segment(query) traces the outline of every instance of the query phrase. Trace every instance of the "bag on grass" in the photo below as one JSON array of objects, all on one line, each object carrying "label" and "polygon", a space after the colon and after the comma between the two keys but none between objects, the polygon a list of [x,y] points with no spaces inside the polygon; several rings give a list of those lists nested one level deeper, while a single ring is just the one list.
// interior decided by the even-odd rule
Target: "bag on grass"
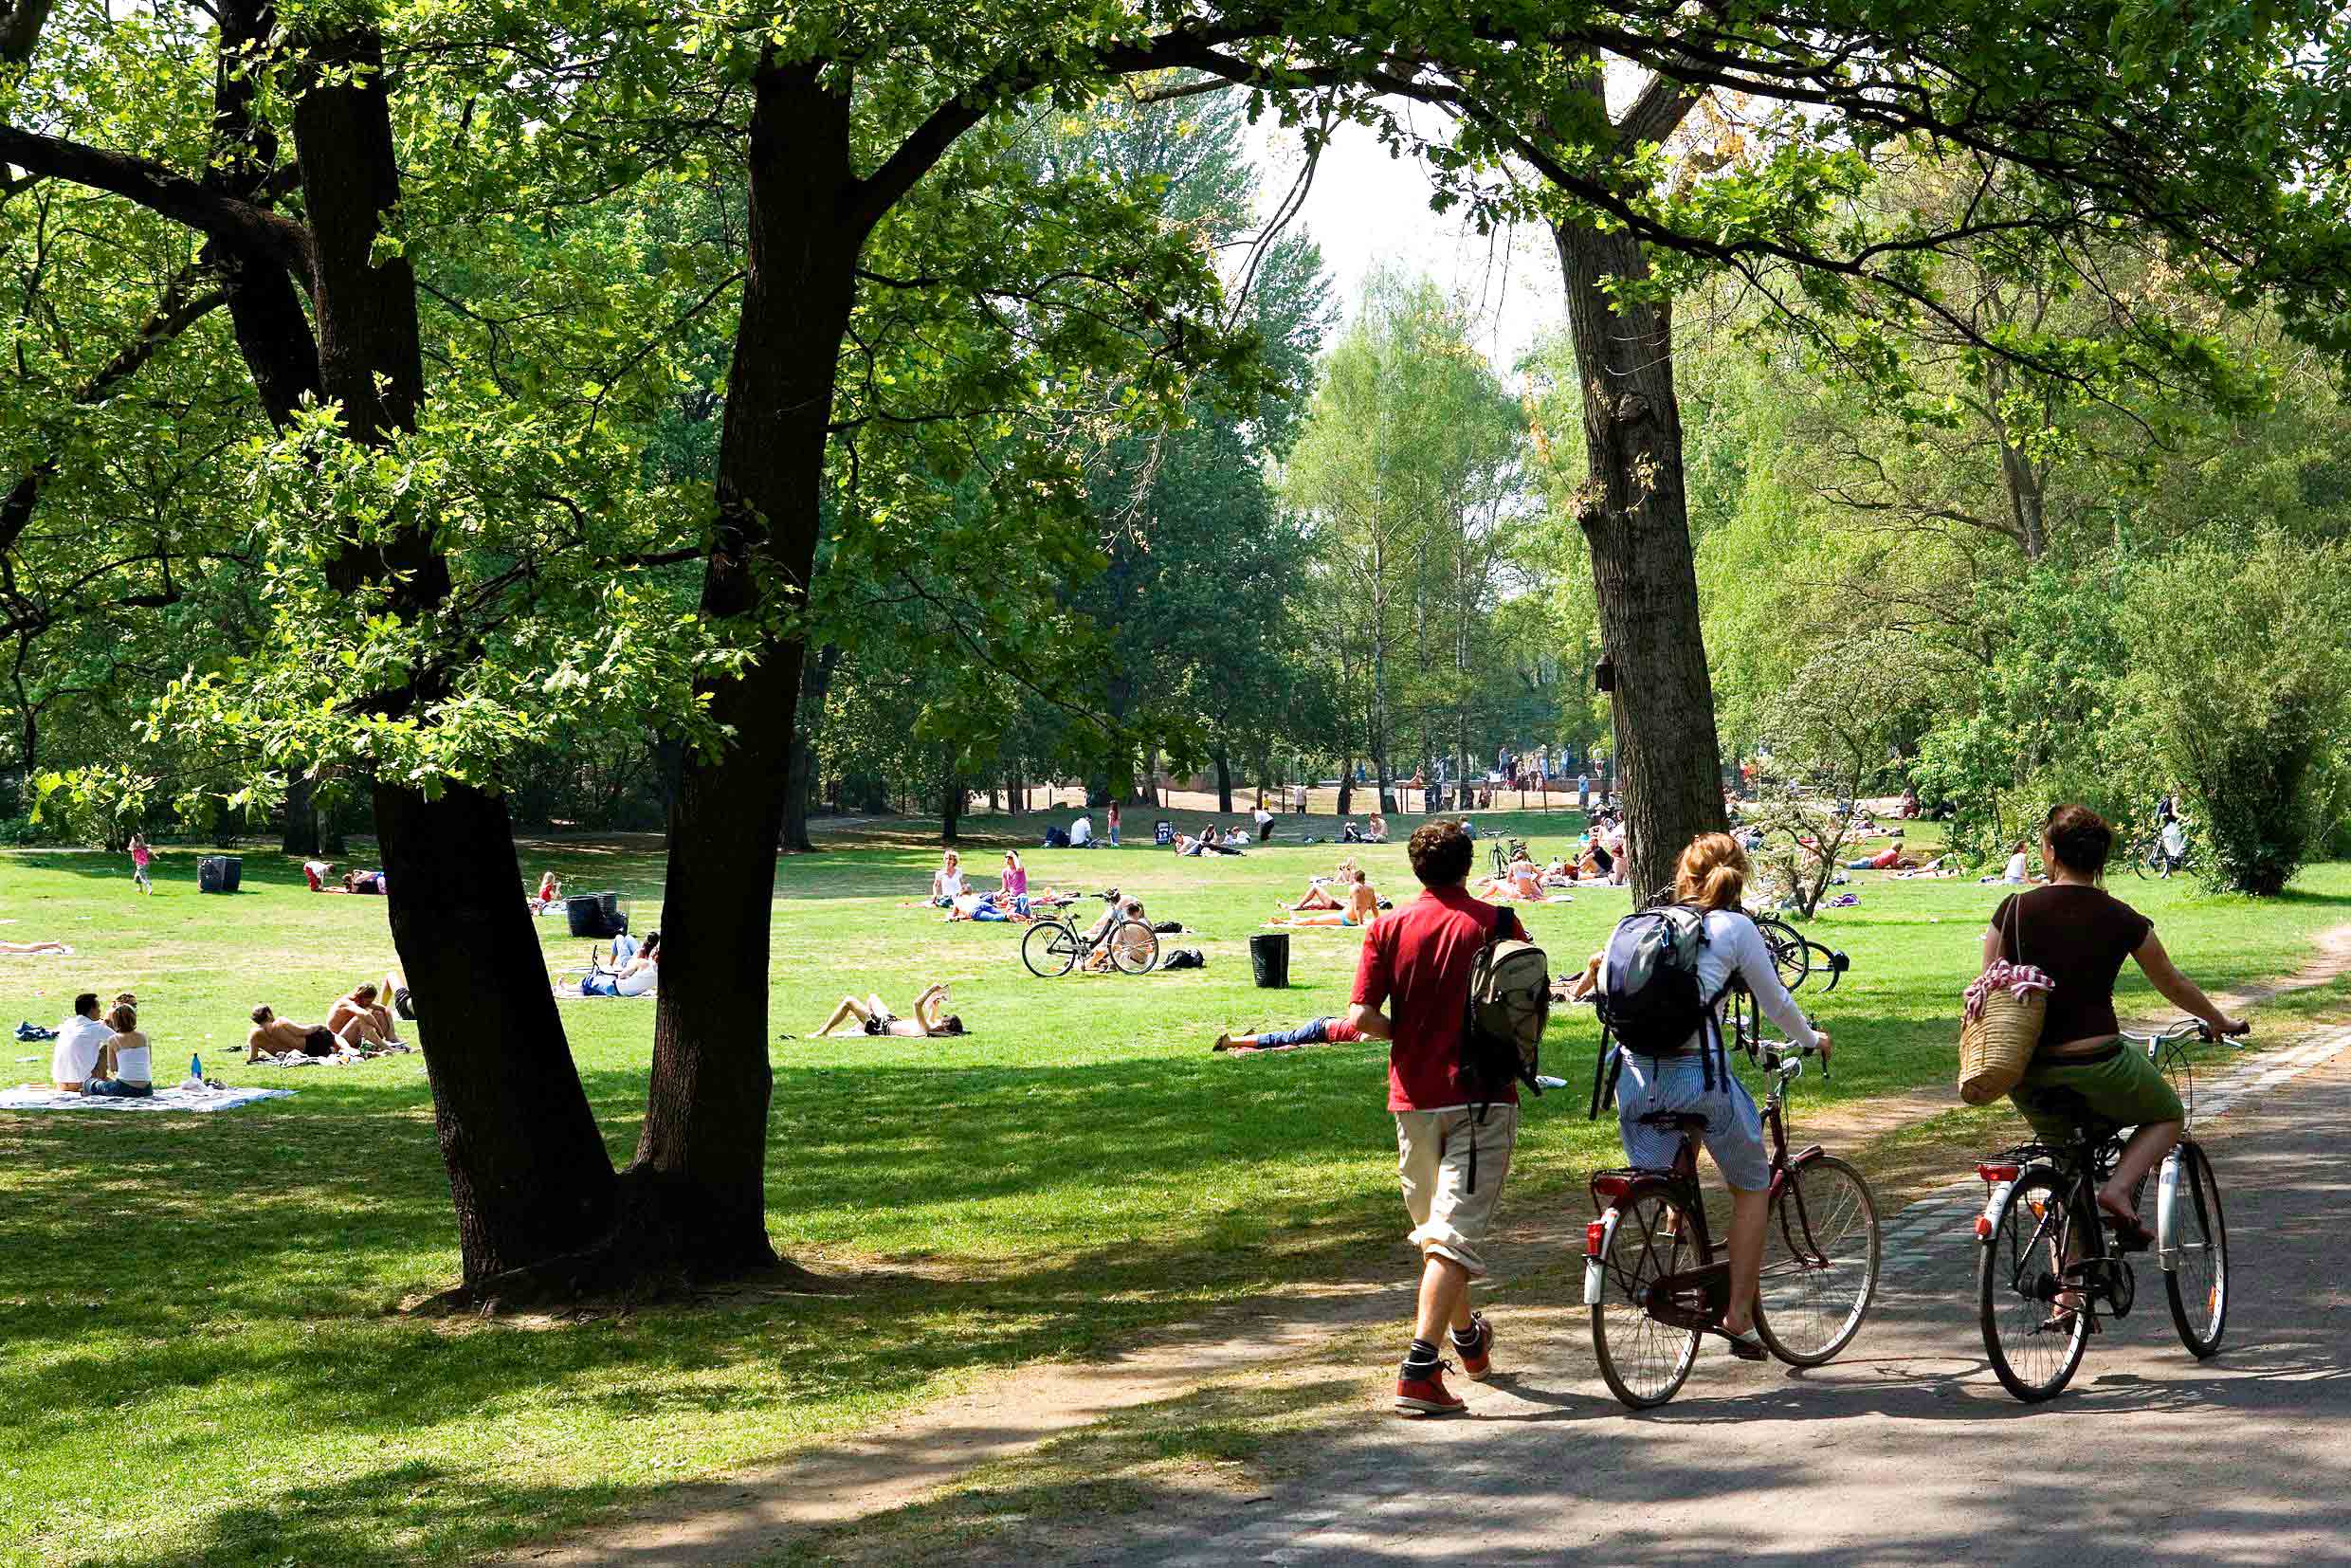
[{"label": "bag on grass", "polygon": [[1206,967],[1205,954],[1199,949],[1177,948],[1170,951],[1161,960],[1159,966],[1162,970],[1201,969]]}]

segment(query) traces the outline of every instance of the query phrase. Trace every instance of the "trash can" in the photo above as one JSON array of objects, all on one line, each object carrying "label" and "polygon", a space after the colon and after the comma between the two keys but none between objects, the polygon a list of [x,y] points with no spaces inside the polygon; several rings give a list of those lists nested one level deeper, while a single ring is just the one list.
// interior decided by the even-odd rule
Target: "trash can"
[{"label": "trash can", "polygon": [[1288,933],[1270,933],[1252,936],[1249,939],[1255,985],[1263,989],[1286,989],[1290,949]]},{"label": "trash can", "polygon": [[628,930],[628,917],[620,908],[619,895],[612,890],[567,898],[564,904],[571,937],[596,939],[607,939],[623,934]]},{"label": "trash can", "polygon": [[199,860],[199,893],[232,893],[238,890],[241,878],[241,856],[207,856]]}]

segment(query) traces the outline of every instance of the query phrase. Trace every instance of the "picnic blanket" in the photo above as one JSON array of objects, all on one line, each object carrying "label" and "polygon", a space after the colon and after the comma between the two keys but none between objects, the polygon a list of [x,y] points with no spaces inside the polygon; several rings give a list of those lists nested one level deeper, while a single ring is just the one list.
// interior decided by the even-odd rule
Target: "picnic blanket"
[{"label": "picnic blanket", "polygon": [[64,1111],[74,1110],[215,1112],[236,1108],[261,1101],[291,1097],[294,1091],[280,1089],[234,1087],[221,1089],[185,1090],[175,1087],[158,1087],[151,1098],[88,1097],[38,1085],[29,1085],[0,1090],[0,1111]]}]

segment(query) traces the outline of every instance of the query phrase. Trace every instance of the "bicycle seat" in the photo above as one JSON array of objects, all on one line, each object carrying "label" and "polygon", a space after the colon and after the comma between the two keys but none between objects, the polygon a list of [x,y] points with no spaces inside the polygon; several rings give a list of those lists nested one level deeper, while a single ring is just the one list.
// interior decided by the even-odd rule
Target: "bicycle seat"
[{"label": "bicycle seat", "polygon": [[1675,1132],[1704,1132],[1708,1125],[1707,1118],[1701,1114],[1682,1112],[1661,1112],[1646,1113],[1635,1120],[1641,1124]]}]

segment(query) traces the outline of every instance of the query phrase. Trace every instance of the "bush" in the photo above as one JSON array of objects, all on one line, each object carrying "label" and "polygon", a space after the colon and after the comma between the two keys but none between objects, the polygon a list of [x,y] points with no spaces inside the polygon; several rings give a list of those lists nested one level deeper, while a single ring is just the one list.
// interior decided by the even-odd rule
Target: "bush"
[{"label": "bush", "polygon": [[2141,575],[2129,598],[2130,692],[2150,727],[2157,754],[2181,786],[2204,847],[2201,875],[2215,887],[2257,895],[2276,894],[2314,852],[2335,819],[2351,704],[2344,629],[2351,626],[2351,566],[2339,547],[2312,548],[2270,532],[2242,551],[2204,545],[2183,551]]}]

